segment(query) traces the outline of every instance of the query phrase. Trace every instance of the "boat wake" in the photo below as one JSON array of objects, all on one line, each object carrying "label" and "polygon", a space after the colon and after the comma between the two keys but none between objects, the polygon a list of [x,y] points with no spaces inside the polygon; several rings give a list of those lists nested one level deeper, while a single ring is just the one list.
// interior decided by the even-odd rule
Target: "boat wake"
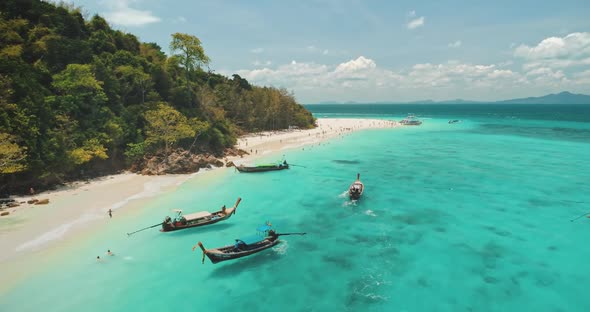
[{"label": "boat wake", "polygon": [[288,249],[288,242],[284,240],[282,240],[284,241],[271,249],[277,253],[277,254],[282,255],[286,254]]},{"label": "boat wake", "polygon": [[376,275],[370,274],[368,276],[364,276],[362,279],[357,282],[353,290],[353,294],[357,296],[362,297],[373,302],[386,301],[390,298],[388,297],[377,293],[383,292],[383,288],[391,284],[391,282],[387,281],[379,274]]},{"label": "boat wake", "polygon": [[343,202],[342,207],[348,207],[353,206],[353,207],[357,206],[357,201],[355,200],[351,200],[353,201],[347,201]]},{"label": "boat wake", "polygon": [[365,214],[369,216],[376,217],[377,215],[371,210],[369,209],[365,211]]}]

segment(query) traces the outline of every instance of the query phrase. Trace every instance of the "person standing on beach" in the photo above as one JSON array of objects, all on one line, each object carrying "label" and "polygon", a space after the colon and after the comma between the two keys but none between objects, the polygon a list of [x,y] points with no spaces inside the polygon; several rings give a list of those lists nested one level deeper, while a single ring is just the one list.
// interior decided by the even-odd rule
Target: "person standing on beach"
[{"label": "person standing on beach", "polygon": [[112,218],[112,210],[110,209],[109,208],[108,213],[109,217]]}]

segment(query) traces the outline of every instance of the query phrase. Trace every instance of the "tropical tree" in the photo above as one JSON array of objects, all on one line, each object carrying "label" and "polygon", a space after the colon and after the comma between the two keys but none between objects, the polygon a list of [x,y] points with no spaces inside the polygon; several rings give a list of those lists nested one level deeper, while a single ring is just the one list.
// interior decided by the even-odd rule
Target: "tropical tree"
[{"label": "tropical tree", "polygon": [[184,68],[186,77],[186,86],[189,99],[192,99],[191,95],[189,82],[190,80],[190,73],[203,65],[209,64],[210,58],[205,53],[200,40],[196,36],[180,33],[174,33],[172,36],[172,42],[170,43],[170,47],[172,54],[180,59],[180,62]]},{"label": "tropical tree", "polygon": [[166,159],[169,154],[170,148],[178,141],[185,138],[192,137],[195,135],[195,127],[190,124],[185,116],[170,106],[164,103],[159,103],[156,109],[150,110],[145,113],[145,117],[147,124],[146,135],[147,133],[146,143],[149,145],[164,143]]},{"label": "tropical tree", "polygon": [[135,91],[135,94],[141,94],[141,104],[143,105],[145,101],[145,95],[147,91],[151,86],[151,77],[147,74],[140,68],[135,67],[127,65],[122,66],[118,66],[115,70],[116,75],[120,83],[121,95],[123,103],[127,104],[126,102],[127,96],[131,94]]},{"label": "tropical tree", "polygon": [[22,163],[26,156],[26,148],[22,147],[15,143],[15,137],[6,133],[0,133],[0,174],[16,173],[25,170],[26,166]]}]

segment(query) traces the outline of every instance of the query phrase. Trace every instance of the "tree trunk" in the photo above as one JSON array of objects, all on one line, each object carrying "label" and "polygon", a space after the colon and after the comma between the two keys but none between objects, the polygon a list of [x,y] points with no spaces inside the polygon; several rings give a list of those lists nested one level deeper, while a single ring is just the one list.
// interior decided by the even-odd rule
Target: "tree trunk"
[{"label": "tree trunk", "polygon": [[197,140],[201,133],[200,131],[195,137],[189,149],[188,150],[190,154],[191,152],[191,151],[195,144]]},{"label": "tree trunk", "polygon": [[189,65],[188,58],[188,54],[187,52],[186,59],[187,60],[185,63],[186,77],[186,81],[187,93],[190,106],[192,107],[192,98],[191,94],[189,81],[190,77]]}]

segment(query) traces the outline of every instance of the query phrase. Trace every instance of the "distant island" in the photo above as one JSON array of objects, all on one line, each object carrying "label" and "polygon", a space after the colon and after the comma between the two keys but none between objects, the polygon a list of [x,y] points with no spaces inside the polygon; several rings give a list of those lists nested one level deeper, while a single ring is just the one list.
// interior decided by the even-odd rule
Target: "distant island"
[{"label": "distant island", "polygon": [[[557,94],[551,94],[539,97],[533,97],[521,98],[497,101],[479,101],[458,99],[441,101],[425,100],[406,102],[392,102],[385,101],[366,103],[361,103],[364,104],[479,104],[477,103],[486,104],[590,104],[590,95],[580,94],[576,94],[565,91]],[[343,102],[331,101],[325,101],[314,104],[362,104],[352,101]]]},{"label": "distant island", "polygon": [[551,94],[540,97],[531,97],[515,99],[494,102],[500,104],[590,104],[590,95],[579,94],[575,94],[568,92],[562,92],[557,94]]}]

